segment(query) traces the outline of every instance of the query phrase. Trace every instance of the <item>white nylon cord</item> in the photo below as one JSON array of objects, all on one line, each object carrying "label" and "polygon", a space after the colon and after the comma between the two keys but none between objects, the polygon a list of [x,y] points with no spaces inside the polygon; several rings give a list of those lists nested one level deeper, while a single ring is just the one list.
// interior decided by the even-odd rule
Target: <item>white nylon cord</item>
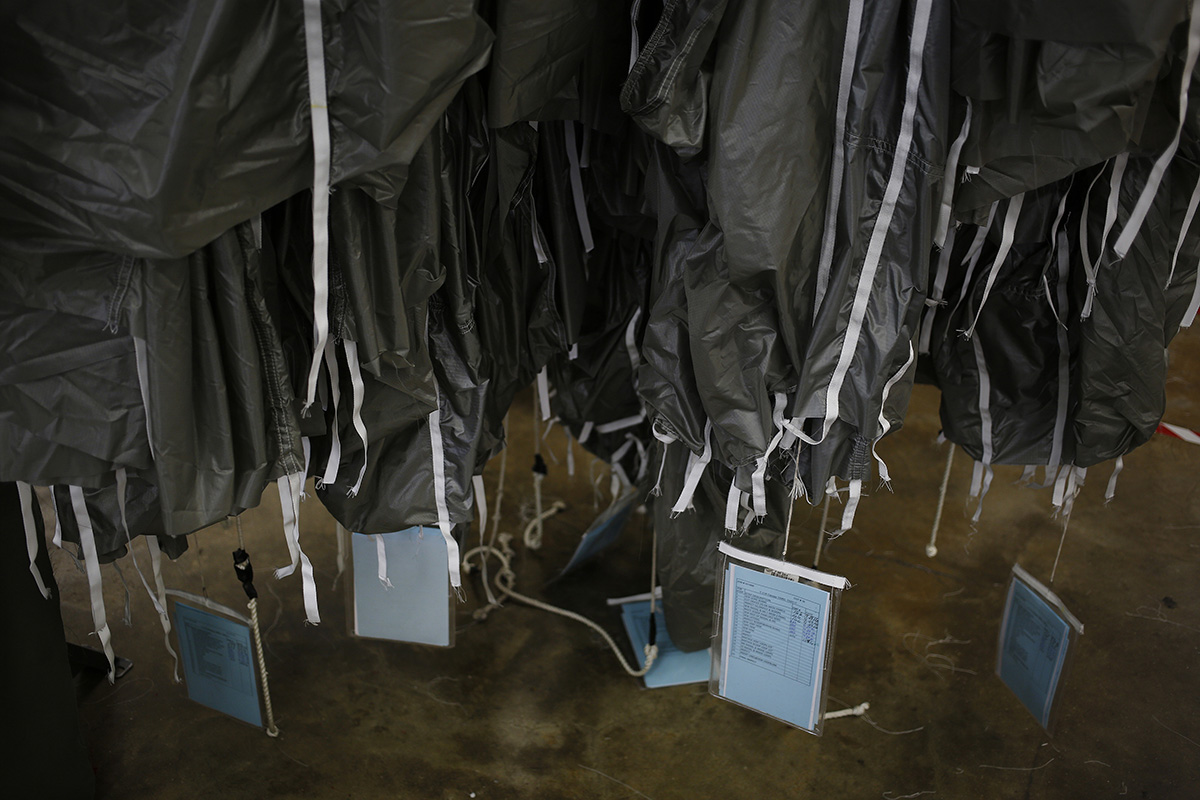
[{"label": "white nylon cord", "polygon": [[348,368],[351,379],[353,395],[352,412],[352,423],[361,440],[363,447],[363,463],[355,483],[348,491],[347,495],[352,497],[358,494],[367,469],[368,439],[367,431],[361,413],[365,392],[365,388],[358,359],[357,344],[349,339],[344,339],[343,344],[347,359]]},{"label": "white nylon cord", "polygon": [[835,125],[827,208],[818,267],[814,299],[814,315],[819,311],[826,293],[831,271],[834,250],[836,242],[837,218],[842,190],[844,167],[845,128],[848,111],[849,96],[855,72],[864,4],[864,0],[850,0],[840,73],[839,86],[835,115]]},{"label": "white nylon cord", "polygon": [[1188,96],[1197,59],[1200,54],[1200,15],[1196,0],[1189,2],[1190,19],[1185,61],[1179,94],[1179,121],[1172,141],[1155,162],[1140,196],[1113,248],[1119,258],[1124,258],[1138,233],[1146,217],[1163,178],[1166,168],[1176,153],[1187,116]]},{"label": "white nylon cord", "polygon": [[50,593],[36,564],[36,557],[39,549],[37,531],[32,509],[33,492],[31,486],[27,483],[19,481],[16,482],[21,510],[29,560],[29,568],[40,593],[44,599],[50,599]]},{"label": "white nylon cord", "polygon": [[107,676],[110,683],[115,683],[115,658],[111,643],[111,633],[107,622],[99,560],[94,538],[94,531],[87,510],[82,487],[71,485],[69,490],[72,506],[79,531],[81,548],[90,592],[91,608],[94,627],[109,665],[109,670]]},{"label": "white nylon cord", "polygon": [[329,243],[329,202],[331,155],[331,143],[324,57],[324,47],[320,0],[303,0],[305,37],[314,161],[312,220],[313,245],[314,323],[314,346],[307,383],[307,393],[303,408],[306,412],[315,400],[321,360],[329,333],[328,303],[329,297],[328,255]]}]

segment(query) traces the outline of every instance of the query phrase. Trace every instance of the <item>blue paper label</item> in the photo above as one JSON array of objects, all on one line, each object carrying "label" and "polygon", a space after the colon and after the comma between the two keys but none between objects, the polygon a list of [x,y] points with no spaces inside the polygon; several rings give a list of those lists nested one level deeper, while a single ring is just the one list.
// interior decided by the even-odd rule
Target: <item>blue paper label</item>
[{"label": "blue paper label", "polygon": [[262,727],[262,720],[249,626],[243,623],[175,601],[176,625],[189,698],[206,706],[256,726]]}]

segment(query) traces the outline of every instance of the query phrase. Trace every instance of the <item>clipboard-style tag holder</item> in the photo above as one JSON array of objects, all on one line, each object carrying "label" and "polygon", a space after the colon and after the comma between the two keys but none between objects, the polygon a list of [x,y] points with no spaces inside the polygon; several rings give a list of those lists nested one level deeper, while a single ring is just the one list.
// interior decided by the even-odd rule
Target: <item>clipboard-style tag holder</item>
[{"label": "clipboard-style tag holder", "polygon": [[347,599],[348,631],[355,637],[430,645],[440,647],[453,647],[455,642],[455,611],[447,558],[447,545],[436,527],[413,527],[398,532],[375,534],[348,533],[350,540],[351,566],[346,594]]},{"label": "clipboard-style tag holder", "polygon": [[740,550],[725,542],[719,544],[719,570],[716,583],[710,687],[711,694],[819,736],[826,703],[827,685],[841,595],[848,585],[846,578]]},{"label": "clipboard-style tag holder", "polygon": [[206,599],[198,596],[195,604],[178,601],[174,603],[175,629],[180,647],[180,653],[188,696],[193,701],[257,727],[263,727],[263,710],[249,621],[239,612],[216,603],[207,602],[208,609],[199,606]]},{"label": "clipboard-style tag holder", "polygon": [[999,634],[996,673],[1047,731],[1051,732],[1056,722],[1063,676],[1068,672],[1076,647],[1076,639],[1083,634],[1083,625],[1051,590],[1018,565],[1014,565],[1009,585]]}]

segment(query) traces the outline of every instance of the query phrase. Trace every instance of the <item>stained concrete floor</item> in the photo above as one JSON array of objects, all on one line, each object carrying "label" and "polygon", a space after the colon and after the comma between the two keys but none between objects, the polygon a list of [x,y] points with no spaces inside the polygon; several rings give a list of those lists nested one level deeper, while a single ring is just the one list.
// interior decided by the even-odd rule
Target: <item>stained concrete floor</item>
[{"label": "stained concrete floor", "polygon": [[[184,687],[175,685],[152,606],[141,591],[132,592],[133,629],[113,622],[115,649],[136,666],[113,687],[102,682],[84,698],[81,708],[102,798],[601,798],[814,797],[837,798],[1200,798],[1200,491],[1200,447],[1159,436],[1127,457],[1114,502],[1102,503],[1109,468],[1094,468],[1076,506],[1053,587],[1086,627],[1065,686],[1058,728],[1049,737],[992,672],[1006,579],[1014,561],[1048,581],[1061,530],[1050,514],[1050,492],[1016,487],[1019,470],[1000,468],[975,532],[963,512],[972,463],[960,453],[954,463],[937,558],[924,555],[947,450],[936,443],[938,392],[918,386],[905,427],[879,448],[894,476],[894,494],[881,489],[862,501],[854,530],[827,547],[821,567],[848,576],[830,679],[830,709],[870,701],[869,717],[830,720],[821,739],[709,696],[706,685],[647,690],[623,672],[600,638],[576,623],[512,603],[479,623],[471,615],[482,600],[476,577],[468,579],[467,599],[457,607],[457,646],[447,650],[348,637],[343,583],[332,589],[336,567],[334,523],[314,499],[302,507],[302,541],[316,568],[324,622],[317,628],[304,625],[299,575],[276,583],[266,568],[287,562],[276,492],[244,516],[247,545],[258,568],[271,688],[281,735],[277,738],[188,701]],[[594,512],[587,457],[579,453],[576,477],[552,462],[545,493],[569,507],[546,524],[546,546],[515,558],[520,588],[597,620],[623,642],[619,619],[603,599],[647,590],[651,536],[646,519],[635,517],[612,552],[569,580],[544,588],[544,581],[564,563]],[[229,564],[236,531],[218,525],[196,536],[190,553],[164,569],[167,584],[240,607],[242,595]],[[530,397],[514,406],[503,529],[517,533],[531,500]],[[1200,338],[1192,331],[1175,344],[1167,420],[1200,429]],[[53,552],[69,640],[93,644],[85,583],[65,554]],[[789,558],[803,563],[812,559],[821,510],[800,506],[794,518]],[[119,619],[124,596],[113,570],[104,568],[109,619]],[[563,462],[563,440],[554,432],[548,443]],[[496,481],[495,463],[485,477],[490,492]]]}]

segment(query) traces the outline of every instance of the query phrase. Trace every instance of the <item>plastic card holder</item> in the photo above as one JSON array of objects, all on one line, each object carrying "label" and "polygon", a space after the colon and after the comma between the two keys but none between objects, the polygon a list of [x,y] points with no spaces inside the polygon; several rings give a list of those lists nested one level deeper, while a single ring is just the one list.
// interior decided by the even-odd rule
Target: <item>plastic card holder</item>
[{"label": "plastic card holder", "polygon": [[1051,730],[1056,714],[1062,679],[1074,650],[1075,639],[1083,633],[1083,625],[1048,588],[1018,565],[1013,565],[999,636],[996,673],[1047,731]]},{"label": "plastic card holder", "polygon": [[258,727],[263,725],[254,654],[249,625],[242,621],[177,601],[174,605],[176,630],[179,643],[188,695],[191,700]]},{"label": "plastic card holder", "polygon": [[618,497],[603,511],[599,514],[584,533],[578,546],[568,562],[554,580],[561,578],[593,559],[613,544],[619,536],[627,522],[633,509],[638,505],[643,493],[638,491],[635,487],[630,487],[625,493]]},{"label": "plastic card holder", "polygon": [[[710,650],[687,652],[680,651],[669,638],[660,599],[655,610],[657,658],[643,678],[644,685],[648,688],[654,688],[708,682],[711,662]],[[619,605],[623,624],[630,640],[637,664],[644,660],[644,649],[649,642],[650,598],[649,593],[632,597],[609,601],[610,605]]]},{"label": "plastic card holder", "polygon": [[[352,559],[347,596],[348,630],[356,637],[452,647],[455,639],[454,600],[450,582],[446,542],[436,527],[414,527],[397,532],[380,534],[350,534]],[[380,577],[381,573],[391,585],[386,585]]]},{"label": "plastic card holder", "polygon": [[719,569],[716,586],[714,640],[711,650],[710,690],[712,694],[820,736],[841,593],[848,585],[846,578],[740,550],[723,541],[719,546]]}]

